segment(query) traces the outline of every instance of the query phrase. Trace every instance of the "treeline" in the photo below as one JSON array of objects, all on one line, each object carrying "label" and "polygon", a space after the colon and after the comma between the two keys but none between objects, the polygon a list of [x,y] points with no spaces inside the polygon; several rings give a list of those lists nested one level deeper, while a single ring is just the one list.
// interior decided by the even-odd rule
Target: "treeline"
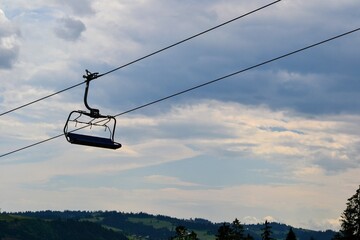
[{"label": "treeline", "polygon": [[[248,225],[243,225],[237,220],[231,223],[213,223],[205,219],[196,218],[194,219],[181,219],[160,215],[153,215],[145,213],[128,213],[113,211],[98,211],[94,212],[84,211],[66,211],[62,212],[56,211],[39,211],[37,212],[27,212],[11,213],[20,217],[37,218],[51,220],[56,220],[61,219],[65,220],[88,221],[102,225],[122,233],[131,239],[163,240],[176,239],[187,239],[185,237],[199,238],[202,240],[214,240],[217,238],[231,240],[231,239],[262,240],[262,234],[266,225],[271,231],[270,238],[278,240],[285,240],[289,232],[291,227],[285,224],[273,223],[267,223]],[[332,231],[315,231],[293,228],[292,230],[298,240],[331,240],[335,233]],[[241,231],[234,229],[235,224],[241,225]],[[183,227],[185,231],[178,231],[179,227]],[[241,238],[236,233],[238,232],[242,233]]]},{"label": "treeline", "polygon": [[[250,234],[245,232],[244,225],[243,226],[237,218],[231,223],[223,223],[218,229],[216,236],[216,240],[255,240],[254,236]],[[176,235],[169,239],[174,240],[200,240],[197,235],[195,231],[188,231],[185,226],[180,226],[176,228]],[[275,235],[269,222],[265,221],[263,228],[261,230],[261,240],[275,240],[280,238],[276,238],[275,239]],[[292,227],[289,227],[285,240],[296,240],[298,239]],[[315,240],[315,237],[310,237],[309,240]]]},{"label": "treeline", "polygon": [[360,240],[360,185],[359,188],[353,196],[348,199],[345,209],[341,216],[341,230],[337,233],[330,230],[324,231],[315,231],[293,228],[284,224],[274,223],[270,223],[266,221],[262,224],[250,225],[243,225],[237,218],[231,223],[213,223],[207,220],[198,218],[186,220],[159,215],[156,216],[144,213],[125,213],[113,211],[98,211],[94,212],[84,211],[48,211],[8,213],[0,213],[0,240],[8,239],[17,240],[61,240],[65,239],[90,240],[123,240],[127,239],[136,240],[197,240],[201,238],[201,240]]},{"label": "treeline", "polygon": [[[176,226],[184,225],[185,224],[187,228],[207,232],[209,236],[214,236],[217,230],[217,225],[207,220],[198,218],[189,220],[179,219],[161,215],[156,216],[145,213],[126,213],[114,211],[97,211],[93,212],[85,211],[53,211],[48,210],[44,211],[31,212],[31,211],[11,213],[18,216],[36,218],[51,220],[60,219],[70,219],[83,221],[85,220],[97,223],[101,225],[116,229],[122,232],[127,236],[137,239],[160,240],[167,240],[173,236],[175,231]],[[168,223],[164,227],[163,223]]]},{"label": "treeline", "polygon": [[81,221],[69,219],[60,219],[48,221],[40,219],[8,217],[0,219],[0,239],[25,240],[66,240],[70,239],[85,240],[125,240],[129,239],[122,234],[109,229],[107,229],[98,224],[85,221]]}]

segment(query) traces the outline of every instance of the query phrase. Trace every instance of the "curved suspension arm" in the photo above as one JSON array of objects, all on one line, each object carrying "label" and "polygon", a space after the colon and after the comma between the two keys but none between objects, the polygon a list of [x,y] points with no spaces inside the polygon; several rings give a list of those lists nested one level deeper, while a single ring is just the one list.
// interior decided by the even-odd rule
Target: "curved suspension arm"
[{"label": "curved suspension arm", "polygon": [[95,109],[90,107],[88,104],[87,100],[89,87],[90,83],[90,81],[97,78],[98,77],[98,73],[91,73],[90,71],[86,70],[86,75],[83,75],[83,78],[85,78],[86,84],[84,96],[84,103],[86,107],[90,112],[89,116],[96,118],[101,117],[99,109]]}]

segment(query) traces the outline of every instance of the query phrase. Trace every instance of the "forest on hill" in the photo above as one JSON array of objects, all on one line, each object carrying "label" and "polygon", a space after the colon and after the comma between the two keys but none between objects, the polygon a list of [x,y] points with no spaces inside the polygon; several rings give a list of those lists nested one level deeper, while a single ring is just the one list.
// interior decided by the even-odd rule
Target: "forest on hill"
[{"label": "forest on hill", "polygon": [[88,221],[79,221],[78,219],[66,218],[60,218],[49,220],[38,218],[27,217],[19,215],[13,215],[1,213],[0,216],[0,240],[67,240],[71,239],[84,240],[125,240],[129,239],[119,232],[118,232],[105,228],[99,224]]},{"label": "forest on hill", "polygon": [[[224,227],[230,226],[230,223],[213,223],[205,219],[196,218],[194,219],[179,219],[171,217],[159,215],[153,215],[145,213],[128,213],[112,211],[51,211],[47,211],[6,213],[0,213],[0,240],[5,240],[9,239],[16,240],[40,240],[44,239],[51,240],[73,239],[122,240],[128,239],[131,240],[163,240],[176,239],[178,227],[180,226],[188,232],[193,233],[201,240],[215,240],[219,230]],[[316,231],[303,229],[293,228],[287,225],[278,223],[268,223],[272,233],[273,240],[285,240],[290,228],[293,230],[298,240],[331,240],[336,233],[330,230],[326,231]],[[251,237],[247,239],[261,240],[264,224],[242,225],[244,231],[244,235]]]}]

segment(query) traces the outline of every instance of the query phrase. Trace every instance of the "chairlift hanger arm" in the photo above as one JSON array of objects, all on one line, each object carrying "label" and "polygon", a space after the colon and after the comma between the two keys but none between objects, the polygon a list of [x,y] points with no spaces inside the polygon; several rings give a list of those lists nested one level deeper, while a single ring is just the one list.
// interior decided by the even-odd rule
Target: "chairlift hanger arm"
[{"label": "chairlift hanger arm", "polygon": [[99,74],[98,72],[92,73],[86,69],[86,75],[83,75],[83,78],[87,79],[85,80],[86,84],[84,96],[84,103],[86,107],[90,112],[89,116],[96,118],[101,117],[99,109],[95,109],[90,107],[88,104],[87,100],[89,88],[90,82],[92,80],[98,78]]}]

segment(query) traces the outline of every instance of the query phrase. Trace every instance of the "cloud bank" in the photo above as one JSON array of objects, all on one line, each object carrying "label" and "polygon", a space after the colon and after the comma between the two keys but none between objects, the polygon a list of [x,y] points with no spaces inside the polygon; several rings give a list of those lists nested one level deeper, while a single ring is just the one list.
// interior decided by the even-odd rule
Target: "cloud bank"
[{"label": "cloud bank", "polygon": [[16,61],[18,57],[19,53],[20,47],[19,41],[20,33],[16,26],[9,21],[5,15],[4,11],[0,9],[0,68],[6,69],[10,69]]}]

